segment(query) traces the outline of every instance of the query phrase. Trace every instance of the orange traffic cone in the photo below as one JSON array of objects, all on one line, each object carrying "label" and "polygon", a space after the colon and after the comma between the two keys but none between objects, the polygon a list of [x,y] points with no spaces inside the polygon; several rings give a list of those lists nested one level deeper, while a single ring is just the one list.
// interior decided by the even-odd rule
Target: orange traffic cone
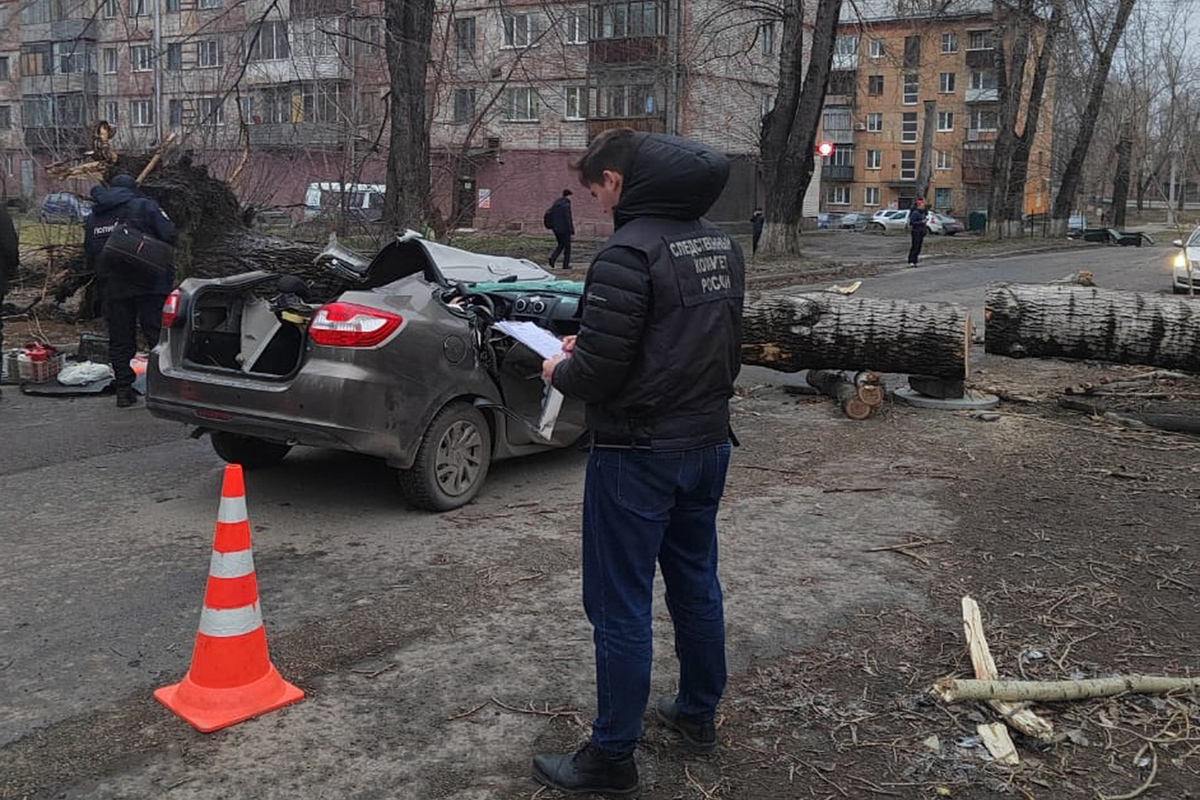
[{"label": "orange traffic cone", "polygon": [[154,691],[155,698],[202,732],[211,732],[300,700],[304,692],[283,680],[269,659],[256,584],[241,465],[226,466],[208,580],[190,668],[183,681]]}]

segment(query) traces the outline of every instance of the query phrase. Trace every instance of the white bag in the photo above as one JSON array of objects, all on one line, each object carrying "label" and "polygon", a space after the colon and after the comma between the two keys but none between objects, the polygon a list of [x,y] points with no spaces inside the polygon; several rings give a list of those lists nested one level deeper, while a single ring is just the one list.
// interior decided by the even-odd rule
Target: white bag
[{"label": "white bag", "polygon": [[89,362],[70,364],[58,374],[57,379],[60,384],[71,386],[83,386],[107,378],[115,378],[111,365]]}]

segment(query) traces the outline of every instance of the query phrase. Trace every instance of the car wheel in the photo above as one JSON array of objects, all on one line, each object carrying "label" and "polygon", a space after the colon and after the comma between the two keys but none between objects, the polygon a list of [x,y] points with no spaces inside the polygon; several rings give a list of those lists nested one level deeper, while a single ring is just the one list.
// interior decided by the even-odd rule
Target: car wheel
[{"label": "car wheel", "polygon": [[423,436],[417,456],[411,469],[400,470],[398,478],[403,496],[415,507],[435,511],[448,511],[465,505],[477,495],[486,477],[490,465],[492,446],[491,432],[486,419],[479,410],[465,402],[455,402],[446,406],[436,415]]},{"label": "car wheel", "polygon": [[866,226],[866,230],[871,231],[882,232],[885,230],[885,226],[883,224],[875,222],[871,222]]},{"label": "car wheel", "polygon": [[213,431],[210,436],[212,446],[215,452],[228,463],[239,464],[245,469],[250,470],[272,466],[283,460],[290,450],[291,446],[266,440],[219,431]]},{"label": "car wheel", "polygon": [[[1184,295],[1188,294],[1188,287],[1182,287],[1177,285],[1173,285],[1172,288],[1174,294],[1179,295]],[[1196,288],[1200,289],[1200,287]]]}]

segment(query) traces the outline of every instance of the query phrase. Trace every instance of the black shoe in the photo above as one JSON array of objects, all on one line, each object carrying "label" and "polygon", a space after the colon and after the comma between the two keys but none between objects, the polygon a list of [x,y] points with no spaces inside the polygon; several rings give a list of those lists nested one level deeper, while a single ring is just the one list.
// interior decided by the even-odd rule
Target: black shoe
[{"label": "black shoe", "polygon": [[589,742],[574,753],[536,755],[533,760],[533,777],[539,783],[567,794],[581,794],[590,793],[623,795],[635,792],[638,788],[638,776],[633,754],[609,754]]},{"label": "black shoe", "polygon": [[680,734],[683,740],[684,748],[691,753],[704,754],[713,752],[717,744],[715,726],[712,721],[701,721],[681,713],[675,700],[670,697],[662,697],[659,702],[656,710],[657,716],[664,725]]},{"label": "black shoe", "polygon": [[132,388],[119,388],[116,394],[116,404],[118,408],[124,408],[133,406],[138,403],[138,398]]}]

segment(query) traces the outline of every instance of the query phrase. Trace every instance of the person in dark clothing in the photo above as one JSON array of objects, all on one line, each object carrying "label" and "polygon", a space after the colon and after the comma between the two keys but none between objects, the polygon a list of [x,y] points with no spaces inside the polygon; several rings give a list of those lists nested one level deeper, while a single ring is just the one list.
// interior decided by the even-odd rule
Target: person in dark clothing
[{"label": "person in dark clothing", "polygon": [[163,304],[174,283],[173,268],[155,275],[104,253],[104,245],[118,223],[125,224],[159,240],[173,244],[176,239],[175,225],[154,200],[141,194],[130,174],[114,175],[108,186],[95,186],[90,193],[95,205],[85,224],[85,252],[102,285],[103,304],[109,335],[109,354],[114,373],[118,407],[128,407],[138,402],[132,387],[135,378],[130,362],[137,350],[137,331],[139,327],[150,348],[156,344],[161,330],[161,312]]},{"label": "person in dark clothing", "polygon": [[579,334],[563,343],[566,354],[543,362],[543,377],[564,395],[583,400],[593,441],[586,472],[582,523],[584,607],[594,630],[597,708],[590,741],[574,753],[537,755],[532,762],[535,780],[565,792],[625,793],[636,790],[638,778],[634,755],[650,690],[653,586],[657,561],[663,575],[679,664],[678,692],[657,702],[657,717],[693,752],[711,752],[716,746],[714,715],[726,681],[723,597],[719,580],[716,517],[731,453],[729,402],[739,370],[745,267],[741,248],[729,235],[702,217],[719,196],[729,176],[729,158],[705,146],[678,137],[616,129],[597,136],[577,165],[582,183],[614,214],[615,231],[592,262],[586,279]]},{"label": "person in dark clothing", "polygon": [[3,354],[3,323],[2,308],[8,287],[9,281],[16,277],[19,264],[18,236],[4,201],[0,198],[0,354]]},{"label": "person in dark clothing", "polygon": [[751,218],[752,232],[752,256],[756,255],[763,230],[765,222],[765,218],[761,209],[755,209]]},{"label": "person in dark clothing", "polygon": [[910,250],[908,256],[908,266],[916,268],[922,248],[924,239],[928,232],[928,215],[925,209],[925,201],[921,198],[917,198],[913,207],[910,211],[908,218],[908,224],[910,231]]},{"label": "person in dark clothing", "polygon": [[572,192],[568,189],[564,189],[560,198],[555,201],[546,213],[546,222],[555,235],[557,246],[549,258],[549,266],[553,269],[557,258],[561,253],[563,257],[563,269],[569,269],[571,253],[571,241],[575,232],[570,199]]}]

